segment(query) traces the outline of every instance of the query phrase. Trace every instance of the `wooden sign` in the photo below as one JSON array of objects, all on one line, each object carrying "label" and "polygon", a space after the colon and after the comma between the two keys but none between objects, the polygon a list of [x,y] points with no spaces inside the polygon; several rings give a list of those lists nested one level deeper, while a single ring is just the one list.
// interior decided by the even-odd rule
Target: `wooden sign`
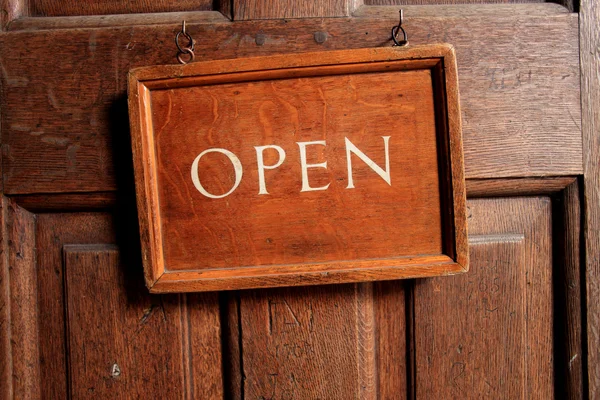
[{"label": "wooden sign", "polygon": [[451,45],[350,50],[194,63],[181,66],[157,66],[132,70],[129,77],[129,103],[138,206],[145,277],[151,292],[185,292],[380,280],[445,275],[467,271],[468,263],[461,129],[455,56]]}]

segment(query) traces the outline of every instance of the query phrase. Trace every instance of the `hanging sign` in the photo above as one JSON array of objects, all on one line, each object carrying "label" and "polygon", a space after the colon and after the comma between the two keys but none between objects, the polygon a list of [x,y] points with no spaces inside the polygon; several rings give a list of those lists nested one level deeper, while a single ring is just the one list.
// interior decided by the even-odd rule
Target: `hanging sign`
[{"label": "hanging sign", "polygon": [[423,46],[349,50],[194,63],[186,65],[149,67],[133,70],[129,77],[129,107],[143,260],[146,280],[151,292],[184,292],[366,281],[446,275],[467,271],[468,265],[461,128],[455,56],[451,45]]}]

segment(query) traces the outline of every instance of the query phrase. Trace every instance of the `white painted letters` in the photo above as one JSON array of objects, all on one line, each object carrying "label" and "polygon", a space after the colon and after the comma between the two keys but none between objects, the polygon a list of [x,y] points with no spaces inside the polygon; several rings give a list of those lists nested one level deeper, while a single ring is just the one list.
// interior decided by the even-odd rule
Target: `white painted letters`
[{"label": "white painted letters", "polygon": [[[266,146],[255,146],[257,157],[257,161],[259,181],[259,194],[268,194],[266,187],[264,170],[271,170],[276,168],[280,166],[284,161],[286,157],[285,151],[279,146],[273,145],[268,145]],[[263,151],[268,148],[275,149],[279,154],[279,159],[276,164],[268,166],[264,165]]]},{"label": "white painted letters", "polygon": [[309,142],[297,142],[300,149],[300,155],[302,174],[302,188],[301,192],[313,191],[326,190],[330,184],[323,186],[314,188],[310,187],[308,180],[308,168],[327,168],[327,162],[316,164],[307,164],[306,158],[306,146],[311,145],[326,145],[326,141],[313,141]]},{"label": "white painted letters", "polygon": [[[198,191],[205,196],[214,199],[218,199],[223,198],[231,194],[239,185],[241,181],[243,173],[243,168],[240,161],[236,155],[228,150],[220,148],[213,148],[205,150],[198,155],[192,163],[191,172],[192,181]],[[227,193],[220,195],[214,195],[206,191],[199,180],[198,169],[198,165],[201,158],[206,154],[210,153],[213,152],[217,152],[225,155],[230,159],[235,171],[235,182],[232,188]]]},{"label": "white painted letters", "polygon": [[[229,150],[222,148],[211,148],[204,151],[198,155],[192,163],[191,174],[193,184],[200,193],[211,199],[220,199],[228,196],[236,190],[240,183],[243,175],[243,167],[238,157]],[[209,193],[202,185],[199,178],[198,168],[200,159],[206,154],[212,152],[220,153],[228,157],[235,170],[235,182],[232,188],[226,193],[219,195]],[[352,162],[352,154],[354,154],[386,182],[391,187],[389,143],[390,136],[382,136],[385,154],[385,170],[378,165],[353,144],[346,136],[345,141],[348,183],[346,189],[354,189]],[[273,170],[281,166],[286,159],[286,151],[278,145],[265,145],[263,146],[255,146],[258,177],[259,195],[269,194],[266,187],[265,170]],[[318,187],[311,187],[309,182],[308,173],[308,168],[322,168],[327,169],[327,162],[312,164],[307,164],[307,147],[315,145],[326,146],[326,141],[295,142],[299,146],[301,169],[302,188],[299,192],[320,191],[327,190],[331,183]],[[271,165],[265,165],[264,152],[268,149],[276,150],[279,156],[277,161]]]},{"label": "white painted letters", "polygon": [[382,136],[384,141],[386,169],[384,170],[376,164],[353,144],[348,138],[345,138],[347,163],[348,177],[348,185],[346,189],[355,188],[352,173],[352,165],[351,154],[354,153],[386,182],[391,186],[390,166],[389,151],[389,142],[390,136]]}]

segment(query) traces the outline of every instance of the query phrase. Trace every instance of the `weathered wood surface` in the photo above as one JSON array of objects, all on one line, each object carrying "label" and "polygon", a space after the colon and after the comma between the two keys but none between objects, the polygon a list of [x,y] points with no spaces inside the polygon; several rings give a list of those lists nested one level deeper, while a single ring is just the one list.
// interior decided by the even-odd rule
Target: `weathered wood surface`
[{"label": "weathered wood surface", "polygon": [[40,373],[41,385],[49,398],[65,398],[67,394],[67,375],[66,354],[67,350],[65,326],[65,304],[64,300],[65,284],[62,249],[64,244],[114,243],[114,224],[110,219],[110,214],[89,214],[85,213],[77,214],[71,214],[51,213],[37,216],[36,227],[37,269],[38,291],[38,310],[40,321]]},{"label": "weathered wood surface", "polygon": [[[70,398],[116,398],[126,393],[129,398],[144,398],[150,393],[158,397],[184,397],[186,386],[182,385],[183,368],[187,365],[182,360],[189,347],[183,347],[182,312],[177,296],[166,298],[148,295],[137,282],[128,282],[119,260],[117,247],[102,245],[71,245],[64,247],[66,298],[69,371],[69,384]],[[157,373],[162,370],[169,373]]]},{"label": "weathered wood surface", "polygon": [[[172,40],[180,26],[142,26],[102,30],[90,29],[10,32],[0,35],[3,75],[2,113],[5,193],[105,191],[116,189],[115,156],[129,154],[126,112],[124,101],[126,72],[133,66],[174,63],[175,55]],[[513,16],[472,15],[467,17],[412,18],[405,22],[413,43],[452,42],[457,50],[464,128],[466,176],[473,178],[563,175],[576,175],[582,171],[581,136],[576,116],[580,114],[577,17],[569,14],[541,15],[520,5]],[[276,21],[189,25],[189,32],[199,39],[196,53],[199,60],[325,49],[390,45],[389,30],[397,18],[397,10],[389,9],[385,18],[370,18]],[[315,32],[327,32],[326,41],[315,42]],[[493,41],[473,40],[480,36],[494,37]],[[118,173],[132,173],[124,168]]]},{"label": "weathered wood surface", "polygon": [[[365,5],[379,5],[383,6],[396,5],[429,5],[452,4],[454,5],[459,4],[479,4],[483,2],[480,0],[364,0]],[[485,3],[490,4],[522,3],[537,3],[544,2],[544,0],[486,0]]]},{"label": "weathered wood surface", "polygon": [[220,12],[216,11],[191,11],[189,12],[179,12],[157,13],[146,14],[142,17],[138,14],[127,14],[105,15],[78,17],[53,17],[49,18],[29,17],[24,17],[11,21],[8,27],[10,31],[33,30],[64,29],[85,28],[112,28],[122,26],[126,26],[178,24],[180,29],[183,20],[192,21],[195,23],[222,23],[229,20]]},{"label": "weathered wood surface", "polygon": [[130,0],[125,2],[110,0],[86,0],[72,1],[50,0],[28,0],[29,11],[27,15],[38,17],[94,15],[115,14],[147,13],[164,12],[191,11],[211,10],[213,5],[213,0],[180,0],[176,1],[164,0]]},{"label": "weathered wood surface", "polygon": [[600,398],[600,162],[600,54],[598,50],[600,46],[600,5],[598,1],[592,0],[582,0],[580,6],[580,32],[581,56],[582,120],[585,176],[584,189],[585,218],[584,225],[585,234],[586,266],[587,316],[587,334],[589,397],[594,398]]},{"label": "weathered wood surface", "polygon": [[472,179],[466,181],[467,191],[467,195],[472,198],[491,197],[521,196],[536,195],[548,195],[561,192],[567,187],[577,181],[577,177],[550,177],[546,178],[524,178],[502,179]]},{"label": "weathered wood surface", "polygon": [[552,289],[551,226],[551,204],[548,198],[475,199],[468,202],[470,213],[469,221],[472,269],[463,276],[416,281],[414,292],[415,305],[416,377],[416,398],[478,398],[483,395],[493,398],[554,398],[552,323],[553,316]]},{"label": "weathered wood surface", "polygon": [[578,400],[587,398],[585,389],[583,341],[584,335],[582,310],[585,303],[582,294],[582,285],[583,267],[581,254],[582,250],[582,237],[581,216],[582,206],[579,183],[576,181],[571,184],[554,200],[553,209],[553,260],[555,267],[553,274],[553,295],[555,307],[554,327],[555,343],[564,343],[564,346],[558,346],[555,353],[556,357],[557,375],[566,378],[557,382],[557,397],[572,400]]},{"label": "weathered wood surface", "polygon": [[35,215],[21,208],[13,201],[8,200],[3,203],[7,206],[6,219],[6,226],[8,258],[10,302],[7,306],[10,311],[10,329],[11,355],[8,361],[12,363],[12,393],[17,398],[40,398],[42,391],[40,383],[39,315],[37,294],[38,290],[35,239]]},{"label": "weathered wood surface", "polygon": [[7,221],[9,217],[9,200],[4,197],[0,197],[0,261],[0,381],[2,384],[0,387],[0,399],[8,399],[13,398],[13,365],[11,335],[11,307],[10,284],[9,257],[9,242]]},{"label": "weathered wood surface", "polygon": [[[365,5],[396,5],[405,7],[407,5],[425,5],[432,6],[444,4],[451,4],[455,5],[459,4],[470,5],[475,5],[483,2],[480,0],[365,0]],[[542,3],[546,0],[486,0],[485,3],[490,4],[524,3]],[[565,9],[567,11],[573,12],[575,4],[574,0],[560,0],[554,2],[561,4]]]},{"label": "weathered wood surface", "polygon": [[[535,15],[539,16],[544,15],[551,16],[559,14],[565,14],[569,12],[567,9],[557,4],[536,2],[528,3],[508,3],[471,4],[467,5],[463,4],[456,5],[450,4],[442,4],[428,5],[425,7],[421,5],[403,5],[401,8],[404,12],[405,22],[407,23],[411,20],[417,18],[433,17],[438,18],[456,17],[485,16],[507,17],[511,15]],[[394,7],[383,5],[371,5],[358,8],[352,16],[362,18],[390,18],[394,17],[398,18],[398,12],[400,7]]]},{"label": "weathered wood surface", "polygon": [[[114,226],[109,215],[99,213],[57,214],[38,214],[36,230],[37,243],[38,287],[40,374],[40,384],[48,398],[66,398],[70,392],[73,398],[89,398],[91,386],[96,396],[111,393],[121,387],[120,393],[131,393],[146,397],[151,393],[167,399],[174,393],[188,393],[191,399],[204,393],[211,398],[222,398],[220,320],[217,296],[212,294],[185,296],[149,296],[143,285],[141,268],[135,254],[135,244],[129,243],[117,252],[114,243],[115,228],[124,234],[123,220]],[[115,362],[122,374],[112,376]],[[67,359],[75,370],[67,374]],[[164,366],[165,362],[171,363],[167,374]],[[80,368],[82,357],[86,357],[85,366]]]},{"label": "weathered wood surface", "polygon": [[406,344],[404,291],[402,282],[386,282],[304,288],[262,290],[241,293],[239,325],[242,353],[242,391],[244,398],[333,398],[340,399],[357,398],[366,399],[387,398],[406,399]]},{"label": "weathered wood surface", "polygon": [[350,16],[352,13],[362,2],[354,0],[328,0],[324,1],[302,0],[232,0],[233,18],[235,20],[270,19],[291,18],[326,17],[341,17]]}]

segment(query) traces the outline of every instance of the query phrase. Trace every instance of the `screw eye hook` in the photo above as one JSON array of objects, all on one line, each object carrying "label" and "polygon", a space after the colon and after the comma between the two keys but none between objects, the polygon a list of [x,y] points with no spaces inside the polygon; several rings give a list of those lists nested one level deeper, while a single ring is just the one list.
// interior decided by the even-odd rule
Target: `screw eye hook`
[{"label": "screw eye hook", "polygon": [[[400,9],[399,14],[399,21],[398,25],[393,27],[391,33],[392,39],[394,43],[394,46],[404,46],[408,45],[408,39],[407,34],[405,30],[402,26],[403,25],[404,17],[403,11],[404,10]],[[400,39],[398,37],[401,32],[403,37]]]},{"label": "screw eye hook", "polygon": [[[186,32],[186,21],[183,19],[181,31],[178,32],[175,37],[175,43],[177,47],[178,51],[177,59],[181,64],[185,64],[191,61],[193,61],[194,57],[195,41],[190,34]],[[183,36],[188,41],[187,45],[183,46],[180,43],[180,37]],[[187,55],[188,60],[186,62],[183,57],[181,56]]]}]

